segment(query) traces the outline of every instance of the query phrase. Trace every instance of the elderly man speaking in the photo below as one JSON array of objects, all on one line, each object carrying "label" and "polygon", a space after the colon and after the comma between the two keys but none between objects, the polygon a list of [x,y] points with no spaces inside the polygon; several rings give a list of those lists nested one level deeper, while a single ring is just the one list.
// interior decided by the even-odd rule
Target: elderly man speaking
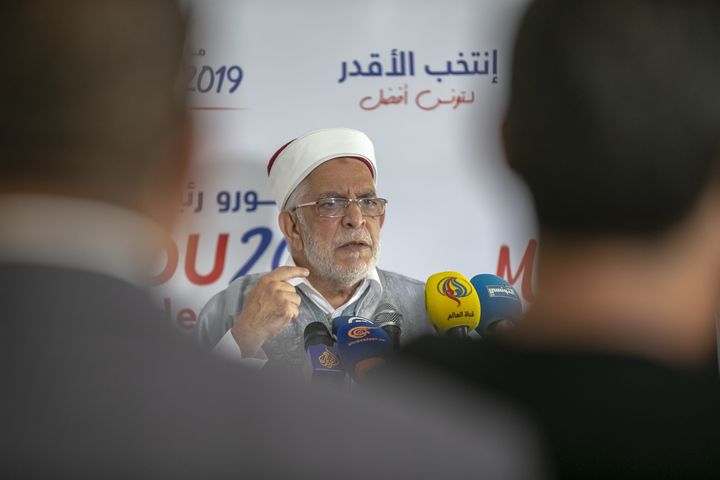
[{"label": "elderly man speaking", "polygon": [[279,227],[287,241],[291,256],[287,264],[268,273],[248,275],[237,279],[226,289],[214,296],[202,310],[197,327],[201,343],[228,357],[274,361],[298,367],[304,361],[303,332],[308,323],[320,321],[329,326],[333,318],[343,315],[354,315],[371,318],[379,306],[390,305],[402,315],[402,343],[433,331],[424,308],[424,283],[408,277],[376,268],[380,247],[380,232],[384,222],[387,200],[378,197],[376,192],[377,166],[372,142],[363,132],[345,128],[329,128],[310,132],[286,144],[269,161],[268,172],[271,191],[281,211],[278,218]]}]

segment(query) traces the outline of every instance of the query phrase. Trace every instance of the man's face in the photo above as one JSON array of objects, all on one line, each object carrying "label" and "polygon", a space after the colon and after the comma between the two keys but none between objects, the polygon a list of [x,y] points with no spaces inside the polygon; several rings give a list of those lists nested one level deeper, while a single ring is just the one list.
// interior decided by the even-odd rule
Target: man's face
[{"label": "man's face", "polygon": [[[384,215],[377,217],[369,217],[363,216],[357,203],[350,203],[343,217],[320,217],[313,206],[300,208],[297,212],[304,253],[310,266],[318,276],[344,286],[348,287],[360,281],[375,266],[380,248],[380,230],[384,221]],[[339,198],[356,199],[376,196],[375,185],[369,168],[360,160],[349,158],[339,158],[325,162],[314,170],[308,177],[308,190],[301,203],[311,202],[324,198]]]}]

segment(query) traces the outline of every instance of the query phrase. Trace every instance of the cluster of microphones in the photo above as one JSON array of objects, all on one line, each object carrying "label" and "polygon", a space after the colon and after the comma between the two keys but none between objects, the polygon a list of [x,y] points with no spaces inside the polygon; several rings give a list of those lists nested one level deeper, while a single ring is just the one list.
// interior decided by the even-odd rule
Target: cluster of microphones
[{"label": "cluster of microphones", "polygon": [[[351,380],[356,383],[362,381],[368,372],[384,363],[399,348],[402,331],[403,315],[397,308],[386,303],[379,306],[371,319],[355,316],[340,316],[333,319],[331,329],[319,321],[308,324],[304,332],[304,346],[308,356],[306,361],[305,372],[311,383],[347,388]],[[450,271],[432,274],[426,282],[425,295],[426,309],[430,320],[439,334],[458,337],[468,337],[476,334],[481,337],[489,337],[497,333],[511,328],[521,318],[523,310],[521,299],[510,283],[498,276],[490,274],[479,274],[469,280],[460,273]]]}]

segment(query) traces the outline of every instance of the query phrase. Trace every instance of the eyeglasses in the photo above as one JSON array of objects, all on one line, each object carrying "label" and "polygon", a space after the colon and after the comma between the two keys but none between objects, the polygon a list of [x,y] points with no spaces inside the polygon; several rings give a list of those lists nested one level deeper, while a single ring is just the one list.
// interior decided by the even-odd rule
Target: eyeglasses
[{"label": "eyeglasses", "polygon": [[318,216],[325,217],[340,217],[344,216],[350,203],[356,203],[360,209],[363,216],[372,217],[376,217],[385,213],[387,202],[385,198],[371,198],[350,199],[344,198],[325,198],[312,202],[297,205],[291,210],[294,211],[302,207],[315,206]]}]

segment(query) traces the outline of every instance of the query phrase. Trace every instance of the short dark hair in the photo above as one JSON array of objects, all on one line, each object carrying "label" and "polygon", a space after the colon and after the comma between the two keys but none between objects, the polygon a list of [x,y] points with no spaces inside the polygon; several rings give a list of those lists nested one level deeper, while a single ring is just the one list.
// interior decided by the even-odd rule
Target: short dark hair
[{"label": "short dark hair", "polygon": [[176,127],[185,120],[185,95],[181,84],[186,21],[176,2],[167,0],[9,0],[0,6],[0,53],[6,67],[0,76],[0,175],[4,180],[48,178],[56,181],[114,182],[130,191],[157,169],[155,150],[177,132]]},{"label": "short dark hair", "polygon": [[526,181],[534,197],[541,230],[564,234],[651,235],[667,231],[692,210],[715,172],[720,136],[720,2],[709,0],[535,0],[524,16],[516,39],[506,136],[511,165]]}]

